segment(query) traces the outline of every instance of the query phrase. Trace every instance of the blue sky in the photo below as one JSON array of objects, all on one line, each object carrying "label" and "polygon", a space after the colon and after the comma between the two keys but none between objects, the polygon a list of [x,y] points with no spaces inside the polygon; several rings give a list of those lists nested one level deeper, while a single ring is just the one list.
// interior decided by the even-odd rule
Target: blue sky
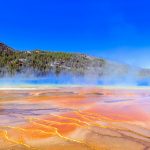
[{"label": "blue sky", "polygon": [[17,49],[35,49],[54,50],[72,52],[77,52],[86,53],[95,56],[101,56],[110,59],[144,67],[150,68],[150,60],[149,62],[150,54],[150,8],[149,10],[150,2],[147,0],[98,0],[0,0],[0,41],[5,43]]}]

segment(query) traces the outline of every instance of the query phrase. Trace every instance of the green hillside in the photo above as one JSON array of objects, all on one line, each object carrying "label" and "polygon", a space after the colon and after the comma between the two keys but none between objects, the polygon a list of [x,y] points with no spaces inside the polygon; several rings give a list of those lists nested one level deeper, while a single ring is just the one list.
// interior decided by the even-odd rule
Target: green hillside
[{"label": "green hillside", "polygon": [[0,76],[9,75],[14,75],[18,73],[24,73],[28,70],[32,71],[34,74],[39,75],[45,75],[50,73],[54,73],[58,75],[64,72],[68,72],[78,74],[85,74],[86,71],[91,69],[92,68],[96,67],[97,68],[101,67],[105,64],[105,60],[96,58],[81,54],[77,54],[60,52],[54,52],[37,50],[31,51],[18,51],[11,48],[2,43],[0,43]]}]

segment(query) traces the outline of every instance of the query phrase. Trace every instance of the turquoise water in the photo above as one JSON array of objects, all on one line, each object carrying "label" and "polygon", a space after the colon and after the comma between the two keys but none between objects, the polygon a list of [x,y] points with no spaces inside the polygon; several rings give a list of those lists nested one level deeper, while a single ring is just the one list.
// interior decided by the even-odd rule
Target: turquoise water
[{"label": "turquoise water", "polygon": [[105,85],[112,86],[150,86],[150,79],[135,80],[117,79],[104,79],[106,80],[91,78],[87,78],[81,77],[77,78],[72,76],[61,76],[55,77],[57,76],[51,76],[43,78],[31,77],[27,78],[27,77],[25,78],[17,76],[16,77],[10,78],[1,78],[0,81],[0,86],[2,87],[11,86],[19,86],[23,85],[30,86],[39,86],[60,85],[94,85],[101,86]]}]

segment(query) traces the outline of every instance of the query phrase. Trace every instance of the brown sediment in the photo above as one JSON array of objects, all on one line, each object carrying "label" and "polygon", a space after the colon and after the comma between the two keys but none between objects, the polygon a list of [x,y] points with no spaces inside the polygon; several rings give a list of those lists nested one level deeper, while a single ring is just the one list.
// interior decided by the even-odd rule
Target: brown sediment
[{"label": "brown sediment", "polygon": [[24,150],[28,149],[49,150],[118,150],[146,150],[150,149],[150,103],[148,99],[150,98],[149,91],[143,89],[139,90],[107,89],[102,89],[98,87],[91,88],[81,87],[80,88],[74,87],[67,88],[66,86],[62,88],[39,90],[32,90],[18,91],[6,90],[0,91],[0,119],[4,121],[0,121],[0,150]]}]

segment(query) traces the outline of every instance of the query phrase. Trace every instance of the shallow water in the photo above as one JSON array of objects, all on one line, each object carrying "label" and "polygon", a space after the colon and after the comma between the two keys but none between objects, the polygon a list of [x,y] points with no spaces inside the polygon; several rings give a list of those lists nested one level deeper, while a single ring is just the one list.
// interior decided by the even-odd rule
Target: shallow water
[{"label": "shallow water", "polygon": [[13,90],[7,89],[0,90],[0,150],[21,150],[28,149],[51,150],[125,150],[150,150],[150,93],[148,89],[128,89],[93,87],[52,87],[50,88]]}]

